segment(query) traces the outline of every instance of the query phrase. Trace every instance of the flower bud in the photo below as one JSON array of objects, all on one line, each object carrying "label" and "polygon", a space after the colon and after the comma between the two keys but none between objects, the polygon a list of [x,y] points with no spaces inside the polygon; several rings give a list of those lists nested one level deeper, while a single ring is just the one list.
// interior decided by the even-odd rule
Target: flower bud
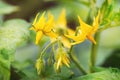
[{"label": "flower bud", "polygon": [[56,70],[60,70],[60,69],[63,64],[67,66],[67,67],[71,67],[68,65],[70,64],[69,57],[67,54],[66,50],[63,48],[58,48],[58,49],[55,55],[55,68]]},{"label": "flower bud", "polygon": [[44,65],[45,67],[44,59],[40,58],[38,59],[37,60],[35,66],[39,75],[43,72],[44,72],[45,68]]}]

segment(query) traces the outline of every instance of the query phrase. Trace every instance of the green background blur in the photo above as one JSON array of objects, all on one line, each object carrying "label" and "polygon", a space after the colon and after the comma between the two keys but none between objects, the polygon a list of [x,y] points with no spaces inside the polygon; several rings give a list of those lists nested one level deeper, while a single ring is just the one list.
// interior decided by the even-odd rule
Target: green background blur
[{"label": "green background blur", "polygon": [[[91,24],[91,20],[90,21],[89,23],[88,18],[88,17],[91,4],[90,5],[90,0],[1,0],[11,5],[18,6],[19,8],[19,10],[10,14],[8,14],[4,15],[4,21],[15,18],[20,18],[25,20],[29,23],[31,24],[37,13],[40,12],[40,13],[44,11],[51,11],[55,17],[57,20],[57,18],[64,7],[66,10],[66,15],[68,27],[69,27],[75,30],[75,27],[79,25],[77,17],[77,15],[80,15],[81,18],[89,24]],[[103,66],[106,67],[113,67],[120,68],[120,27],[118,26],[116,27],[104,30],[101,34],[100,37],[100,43],[97,56],[97,65]],[[34,32],[31,31],[32,38],[30,35],[28,42],[17,49],[15,55],[15,61],[19,62],[19,65],[17,62],[15,65],[18,69],[22,70],[28,74],[29,75],[36,76],[36,73],[34,67],[35,62],[38,56],[38,53],[41,51],[42,47],[37,47],[34,43],[35,39],[34,41],[35,36]],[[87,69],[88,69],[89,56],[91,48],[91,42],[87,40],[85,42],[75,46],[74,49],[74,53],[76,53],[77,57],[83,66]],[[105,0],[97,0],[97,7],[99,8],[104,1]],[[11,80],[15,80],[16,79],[15,76],[17,74],[11,71],[12,75]],[[118,5],[117,4],[117,8],[114,9],[117,10],[120,4],[120,0],[116,0]],[[77,69],[74,69],[74,65],[73,67],[74,71],[76,71],[76,74],[80,72],[77,72]],[[43,38],[41,45],[46,41]],[[27,72],[27,70],[31,70],[32,73]],[[96,16],[91,16],[91,19],[94,17]],[[18,80],[18,76],[17,79]]]}]

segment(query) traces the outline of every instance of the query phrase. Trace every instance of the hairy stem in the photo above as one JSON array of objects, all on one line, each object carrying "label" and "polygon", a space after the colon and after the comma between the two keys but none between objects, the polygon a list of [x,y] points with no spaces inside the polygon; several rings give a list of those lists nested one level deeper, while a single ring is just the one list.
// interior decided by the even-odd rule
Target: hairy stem
[{"label": "hairy stem", "polygon": [[80,71],[81,72],[84,74],[88,74],[87,73],[84,69],[83,67],[79,62],[75,56],[75,55],[72,54],[72,51],[73,47],[72,45],[69,51],[69,54],[70,58],[78,68]]},{"label": "hairy stem", "polygon": [[94,44],[92,44],[92,47],[90,55],[90,62],[89,66],[90,72],[94,72],[93,67],[95,66],[96,62],[97,53],[99,44],[100,32],[97,32],[95,35],[95,39],[97,43],[96,45]]},{"label": "hairy stem", "polygon": [[53,41],[55,42],[50,43],[44,48],[40,54],[40,59],[43,55],[44,56],[45,51],[52,45],[58,41]]}]

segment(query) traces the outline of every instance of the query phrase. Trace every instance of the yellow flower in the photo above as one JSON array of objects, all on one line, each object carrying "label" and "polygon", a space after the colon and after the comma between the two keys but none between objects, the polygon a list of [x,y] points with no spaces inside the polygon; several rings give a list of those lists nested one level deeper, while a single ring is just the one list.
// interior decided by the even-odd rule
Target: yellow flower
[{"label": "yellow flower", "polygon": [[65,50],[63,49],[65,48],[58,48],[58,49],[55,55],[55,59],[56,63],[55,61],[56,65],[56,68],[55,66],[56,70],[59,70],[64,63],[67,67],[71,67],[69,66],[70,62],[68,56]]},{"label": "yellow flower", "polygon": [[34,21],[32,25],[32,28],[29,29],[33,30],[37,32],[36,35],[36,42],[34,43],[38,44],[38,43],[42,37],[43,35],[43,34],[51,37],[52,38],[56,38],[57,36],[56,35],[52,30],[54,23],[54,17],[52,15],[48,15],[48,19],[47,23],[46,20],[44,16],[45,14],[45,13],[44,11],[40,18],[41,19],[37,20],[38,16],[38,13],[36,16]]},{"label": "yellow flower", "polygon": [[73,34],[74,35],[65,35],[65,36],[74,40],[76,42],[70,43],[73,45],[83,42],[86,38],[86,36],[92,29],[92,27],[88,25],[81,20],[79,16],[78,17],[79,21],[81,26],[79,27],[78,27],[77,31],[77,35]]},{"label": "yellow flower", "polygon": [[67,27],[66,14],[66,10],[64,8],[59,16],[57,21],[55,25],[56,33],[61,37],[61,41],[65,47],[70,48],[71,47],[70,40],[65,36],[64,35],[65,33],[69,34],[75,32],[73,30]]},{"label": "yellow flower", "polygon": [[96,42],[93,37],[92,35],[96,33],[97,30],[99,25],[98,20],[99,20],[100,12],[98,12],[98,14],[96,18],[94,19],[93,24],[92,26],[89,25],[82,21],[78,15],[78,17],[80,25],[79,29],[76,31],[78,32],[76,36],[75,34],[73,35],[65,35],[65,36],[74,40],[76,42],[70,43],[73,45],[77,44],[82,42],[87,38],[95,44],[96,44]]}]

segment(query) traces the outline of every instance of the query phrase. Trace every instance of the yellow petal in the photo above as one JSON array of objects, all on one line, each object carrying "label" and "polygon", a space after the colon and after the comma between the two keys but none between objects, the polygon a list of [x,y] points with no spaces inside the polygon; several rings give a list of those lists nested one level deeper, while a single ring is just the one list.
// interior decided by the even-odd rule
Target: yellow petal
[{"label": "yellow petal", "polygon": [[36,24],[39,13],[38,12],[34,20],[31,28],[29,29],[31,30],[35,30],[36,31],[34,27],[32,27]]},{"label": "yellow petal", "polygon": [[47,32],[44,34],[52,38],[57,38],[59,36],[57,34],[52,31],[48,32],[47,34]]},{"label": "yellow petal", "polygon": [[36,46],[38,44],[43,35],[43,32],[42,31],[38,31],[36,35]]},{"label": "yellow petal", "polygon": [[75,31],[69,28],[67,29],[68,31],[68,36],[70,34],[71,35],[75,35]]},{"label": "yellow petal", "polygon": [[45,35],[50,37],[51,42],[53,42],[58,38],[58,34],[52,31],[51,31],[47,33],[45,33]]},{"label": "yellow petal", "polygon": [[61,27],[66,27],[67,24],[66,19],[66,11],[67,10],[63,9],[58,19],[57,24]]},{"label": "yellow petal", "polygon": [[38,21],[39,24],[43,19],[44,21],[45,12],[43,12],[39,20]]},{"label": "yellow petal", "polygon": [[81,26],[80,25],[81,32],[85,35],[87,35],[92,29],[93,28],[89,25],[83,22],[79,16],[78,17],[79,21]]},{"label": "yellow petal", "polygon": [[92,35],[90,35],[86,37],[88,38],[88,39],[95,44],[96,44],[96,42]]},{"label": "yellow petal", "polygon": [[45,12],[43,12],[40,18],[36,23],[35,25],[34,23],[35,28],[38,30],[39,29],[43,29],[45,27],[46,21],[45,16],[44,18]]},{"label": "yellow petal", "polygon": [[99,24],[100,11],[99,11],[97,16],[96,17],[93,22],[93,29],[91,33],[92,34],[93,34],[98,30]]},{"label": "yellow petal", "polygon": [[66,37],[74,40],[74,41],[78,41],[79,36],[69,35],[65,35]]},{"label": "yellow petal", "polygon": [[100,12],[99,10],[97,17],[94,19],[93,24],[93,28],[91,32],[89,32],[89,35],[88,33],[87,38],[95,44],[96,44],[96,40],[95,42],[93,35],[92,37],[92,34],[95,34],[98,29],[99,25],[99,22]]},{"label": "yellow petal", "polygon": [[58,60],[57,65],[57,71],[62,64],[61,61],[61,56]]},{"label": "yellow petal", "polygon": [[86,35],[85,35],[82,33],[77,36],[71,35],[64,35],[67,37],[74,40],[75,41],[84,41],[86,39]]},{"label": "yellow petal", "polygon": [[70,66],[65,60],[64,63],[67,67],[71,67]]},{"label": "yellow petal", "polygon": [[52,27],[53,29],[54,23],[54,17],[49,11],[48,16],[48,21],[45,26],[44,31],[48,32],[51,31]]},{"label": "yellow petal", "polygon": [[69,65],[70,62],[68,58],[69,57],[65,57],[64,59]]},{"label": "yellow petal", "polygon": [[63,59],[63,63],[68,67],[70,67],[69,63],[70,63],[67,57],[65,56]]},{"label": "yellow petal", "polygon": [[82,43],[84,40],[80,40],[82,41],[76,41],[70,44],[73,45],[74,45]]},{"label": "yellow petal", "polygon": [[61,41],[65,47],[70,48],[71,46],[71,45],[70,41],[65,37],[63,35]]},{"label": "yellow petal", "polygon": [[48,13],[48,20],[53,19],[54,19],[54,17],[49,11]]},{"label": "yellow petal", "polygon": [[36,24],[39,13],[37,13],[37,14],[32,25],[35,25]]}]

